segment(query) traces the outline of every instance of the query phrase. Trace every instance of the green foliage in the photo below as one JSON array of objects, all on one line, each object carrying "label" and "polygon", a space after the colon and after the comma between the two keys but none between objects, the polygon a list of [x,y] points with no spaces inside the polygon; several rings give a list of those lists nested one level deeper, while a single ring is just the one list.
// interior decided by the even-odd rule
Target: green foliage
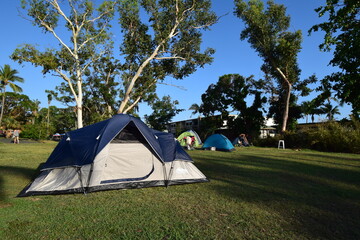
[{"label": "green foliage", "polygon": [[360,122],[354,119],[353,119],[351,123],[346,124],[342,124],[335,122],[329,122],[319,127],[319,129],[313,132],[310,132],[312,141],[312,148],[319,150],[326,151],[337,152],[341,152],[360,153]]},{"label": "green foliage", "polygon": [[[205,117],[214,116],[216,112],[221,114],[223,120],[228,120],[228,124],[233,131],[233,133],[237,135],[241,133],[249,134],[253,137],[257,136],[261,127],[265,121],[261,110],[263,105],[266,101],[266,97],[261,97],[261,93],[259,91],[252,89],[251,83],[253,80],[252,76],[247,78],[244,77],[237,74],[228,74],[220,77],[216,84],[211,84],[206,91],[201,97],[202,99],[202,103],[200,109],[200,111]],[[254,100],[252,105],[248,107],[246,98],[251,95],[254,95]],[[234,119],[227,118],[231,112],[237,112],[238,116]],[[218,127],[222,125],[222,122],[214,122],[211,126]],[[201,123],[203,129],[204,125],[203,120]],[[208,120],[209,124],[212,121]],[[213,129],[208,127],[207,127],[207,129]]]},{"label": "green foliage", "polygon": [[93,65],[94,72],[93,70],[84,83],[83,88],[83,94],[84,125],[92,124],[109,118],[116,114],[117,109],[120,104],[119,97],[119,84],[115,79],[119,72],[119,65],[118,61],[113,59],[110,54],[102,56],[98,61],[96,61]]},{"label": "green foliage", "polygon": [[83,126],[82,112],[83,94],[82,92],[84,77],[90,70],[94,62],[98,60],[110,50],[111,44],[108,32],[110,20],[114,17],[114,7],[117,1],[103,1],[96,9],[91,1],[87,0],[83,1],[57,1],[22,0],[22,6],[23,10],[28,16],[33,25],[41,29],[46,33],[50,34],[58,41],[59,45],[55,47],[39,50],[35,45],[26,44],[15,50],[11,57],[14,60],[20,63],[29,62],[36,66],[42,67],[43,74],[54,74],[60,77],[64,80],[63,84],[59,86],[60,95],[66,93],[64,98],[59,98],[67,103],[71,101],[76,101],[77,118],[78,128]]},{"label": "green foliage", "polygon": [[20,83],[24,82],[24,79],[17,75],[18,71],[14,69],[11,69],[10,65],[6,64],[4,65],[5,66],[0,68],[0,78],[1,98],[1,103],[0,122],[0,126],[2,126],[2,121],[4,114],[5,108],[6,92],[6,87],[9,85],[11,89],[15,92],[22,92],[22,88],[16,84],[16,82],[20,82]]},{"label": "green foliage", "polygon": [[[50,135],[56,133],[64,133],[76,129],[75,123],[76,117],[74,113],[74,109],[72,107],[66,108],[58,108],[54,106],[50,106],[50,107],[49,125]],[[37,123],[47,123],[47,119],[48,109],[44,108],[42,109],[41,109],[40,113],[37,119]]]},{"label": "green foliage", "polygon": [[[289,114],[291,91],[297,88],[305,93],[309,89],[306,89],[306,82],[300,84],[299,80],[300,70],[297,63],[297,55],[301,48],[302,35],[301,31],[289,32],[290,22],[290,18],[286,13],[286,9],[284,5],[276,4],[272,0],[267,2],[266,10],[263,1],[257,0],[251,0],[247,2],[240,0],[235,0],[236,7],[234,14],[244,21],[245,27],[240,36],[241,40],[247,39],[251,46],[259,55],[263,59],[264,63],[261,68],[266,76],[265,84],[271,86],[266,89],[271,89],[272,96],[277,96],[277,99],[281,99],[284,108],[281,112],[282,116],[280,123],[282,132],[286,131]],[[276,101],[271,101],[270,104],[276,104]]]},{"label": "green foliage", "polygon": [[195,103],[191,105],[188,110],[192,110],[191,116],[190,117],[193,115],[199,114],[200,112],[201,106],[199,106],[199,105]]},{"label": "green foliage", "polygon": [[337,93],[337,97],[343,101],[352,104],[353,111],[353,115],[359,118],[360,116],[360,90],[359,86],[360,72],[359,68],[360,62],[360,49],[359,45],[360,39],[360,29],[359,20],[360,2],[357,0],[327,0],[325,6],[322,6],[314,10],[319,14],[319,17],[327,16],[327,21],[313,26],[309,31],[309,33],[321,30],[325,32],[324,43],[320,44],[320,49],[327,51],[330,51],[332,46],[335,46],[333,59],[330,62],[330,64],[341,69],[340,71],[327,76],[328,80],[334,84],[333,88]]},{"label": "green foliage", "polygon": [[182,111],[184,111],[184,109],[177,109],[176,105],[180,104],[177,100],[173,101],[171,101],[171,97],[169,96],[164,96],[161,100],[159,99],[155,101],[152,105],[153,111],[153,113],[149,115],[145,115],[145,120],[147,124],[148,124],[154,129],[161,131],[166,129],[166,124],[168,124],[175,115]]},{"label": "green foliage", "polygon": [[[119,21],[123,35],[120,51],[125,61],[122,65],[121,70],[121,77],[123,81],[123,90],[121,93],[122,102],[117,113],[125,113],[132,108],[139,102],[144,101],[153,102],[156,98],[155,92],[157,84],[163,82],[167,76],[176,79],[183,79],[196,71],[198,67],[203,67],[207,64],[211,63],[214,50],[210,48],[203,50],[201,46],[202,40],[202,31],[207,29],[218,20],[211,8],[211,1],[207,0],[195,1],[179,0],[175,1],[171,0],[159,1],[161,0],[131,1],[127,0],[120,3],[118,10],[120,16]],[[141,16],[144,12],[146,17]]]},{"label": "green foliage", "polygon": [[360,122],[355,119],[351,119],[353,120],[342,123],[331,121],[321,124],[315,128],[304,129],[293,132],[287,132],[281,136],[271,137],[263,139],[258,139],[253,145],[259,146],[276,147],[280,139],[285,140],[286,147],[291,148],[302,149],[306,148],[329,152],[337,152],[360,153]]},{"label": "green foliage", "polygon": [[28,124],[23,127],[20,137],[23,138],[37,140],[44,139],[48,139],[49,137],[47,133],[49,132],[45,123],[41,123],[39,124]]},{"label": "green foliage", "polygon": [[215,133],[216,130],[223,126],[224,119],[228,119],[228,117],[227,115],[223,116],[222,115],[219,115],[215,116],[208,116],[200,119],[200,126],[201,126],[198,132],[197,133],[199,134],[200,138],[204,140],[209,136]]},{"label": "green foliage", "polygon": [[335,119],[335,115],[340,115],[340,110],[339,112],[338,106],[333,106],[330,101],[329,99],[328,102],[323,104],[323,108],[322,106],[321,110],[324,114],[325,113],[329,121],[333,121]]},{"label": "green foliage", "polygon": [[[26,124],[28,122],[34,117],[32,111],[34,109],[35,105],[35,101],[30,100],[28,96],[24,94],[21,94],[12,92],[8,92],[7,94],[6,92],[6,98],[4,104],[4,118],[3,125],[8,128],[15,127],[19,127]],[[15,125],[12,123],[16,122],[16,124]]]},{"label": "green foliage", "polygon": [[[275,97],[270,100],[270,105],[269,110],[267,116],[269,118],[273,118],[275,123],[279,124],[277,128],[281,128],[281,125],[280,125],[283,121],[283,114],[285,110],[284,100],[285,96],[284,94],[280,94],[280,98]],[[289,106],[288,114],[287,127],[287,131],[291,131],[295,130],[297,122],[297,118],[298,120],[301,116],[302,112],[301,106],[297,105],[297,97],[293,94],[290,95]]]}]

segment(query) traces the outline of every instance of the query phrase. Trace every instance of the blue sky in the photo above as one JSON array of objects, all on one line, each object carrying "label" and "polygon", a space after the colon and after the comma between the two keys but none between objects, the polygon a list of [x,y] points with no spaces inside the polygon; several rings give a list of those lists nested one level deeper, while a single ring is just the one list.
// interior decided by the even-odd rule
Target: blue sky
[{"label": "blue sky", "polygon": [[[239,36],[244,25],[241,20],[233,15],[234,3],[230,0],[213,0],[213,9],[219,16],[223,16],[217,24],[203,34],[203,48],[211,47],[216,50],[213,63],[206,66],[184,80],[167,79],[165,83],[181,86],[187,90],[183,90],[167,85],[159,85],[158,90],[159,97],[170,95],[172,99],[180,102],[179,108],[187,109],[178,115],[172,120],[176,121],[190,118],[191,111],[186,110],[194,103],[201,104],[201,96],[211,83],[216,83],[219,77],[225,74],[237,73],[246,77],[254,75],[256,80],[263,76],[260,68],[262,61],[246,41],[240,41]],[[19,71],[19,75],[25,79],[25,83],[21,85],[25,94],[34,100],[38,99],[41,103],[41,107],[47,107],[47,95],[44,90],[52,90],[61,83],[61,79],[50,75],[42,76],[40,68],[36,68],[29,64],[20,65],[12,61],[9,57],[17,46],[25,43],[36,44],[43,47],[51,47],[57,44],[51,35],[46,35],[24,18],[20,17],[17,9],[20,5],[20,1],[8,0],[3,0],[0,15],[3,35],[0,39],[0,65],[8,64]],[[326,19],[319,19],[314,9],[324,4],[325,0],[275,0],[276,3],[284,4],[287,8],[287,12],[291,17],[291,31],[302,30],[303,34],[302,50],[298,56],[298,62],[302,71],[300,79],[304,79],[315,73],[319,79],[335,71],[328,63],[332,57],[331,53],[320,52],[318,46],[323,40],[323,33],[318,32],[308,36],[307,32],[310,27]],[[352,108],[346,105],[340,108],[342,114],[335,117],[339,119],[348,117]],[[151,113],[151,109],[144,104],[140,104],[140,116]],[[299,102],[316,97],[317,93],[313,93],[307,98],[300,98]],[[61,103],[52,103],[61,108]],[[303,118],[300,122],[304,122]]]}]

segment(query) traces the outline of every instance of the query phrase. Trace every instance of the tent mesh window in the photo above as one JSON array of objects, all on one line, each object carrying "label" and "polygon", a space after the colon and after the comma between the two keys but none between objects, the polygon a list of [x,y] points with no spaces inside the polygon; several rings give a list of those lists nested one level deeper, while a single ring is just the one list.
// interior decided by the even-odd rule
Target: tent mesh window
[{"label": "tent mesh window", "polygon": [[133,122],[130,122],[112,141],[111,143],[143,143],[144,145],[148,145],[147,141],[145,139]]},{"label": "tent mesh window", "polygon": [[111,142],[111,144],[131,143],[141,143],[157,158],[159,158],[157,153],[155,153],[155,152],[138,129],[133,122],[130,122]]}]

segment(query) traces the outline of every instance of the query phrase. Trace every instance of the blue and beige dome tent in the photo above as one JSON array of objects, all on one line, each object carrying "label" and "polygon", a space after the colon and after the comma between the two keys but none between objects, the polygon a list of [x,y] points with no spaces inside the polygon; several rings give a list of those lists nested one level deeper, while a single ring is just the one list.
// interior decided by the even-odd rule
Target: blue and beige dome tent
[{"label": "blue and beige dome tent", "polygon": [[202,148],[205,149],[217,148],[216,149],[216,150],[221,151],[231,151],[235,150],[234,146],[233,145],[227,137],[221,134],[214,134],[210,136],[205,140],[205,141]]},{"label": "blue and beige dome tent", "polygon": [[27,196],[49,194],[89,192],[112,189],[138,188],[200,182],[209,181],[195,166],[191,158],[182,148],[172,134],[160,132],[149,128],[140,120],[129,115],[119,114],[110,119],[70,132],[61,140],[42,167],[39,176],[24,189],[18,196]]},{"label": "blue and beige dome tent", "polygon": [[187,145],[186,142],[186,138],[187,136],[194,137],[195,139],[194,147],[199,147],[202,143],[202,142],[199,136],[196,132],[192,130],[187,130],[189,131],[186,131],[179,135],[177,139],[179,142],[181,146],[185,146]]}]

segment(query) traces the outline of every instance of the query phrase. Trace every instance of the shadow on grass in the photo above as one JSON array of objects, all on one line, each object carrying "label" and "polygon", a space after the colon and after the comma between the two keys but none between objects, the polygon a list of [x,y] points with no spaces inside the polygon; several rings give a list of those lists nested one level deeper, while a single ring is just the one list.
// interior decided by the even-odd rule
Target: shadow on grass
[{"label": "shadow on grass", "polygon": [[35,170],[31,168],[18,167],[10,166],[0,166],[0,201],[5,201],[6,197],[4,187],[5,182],[4,180],[4,176],[7,175],[11,175],[15,177],[13,178],[19,177],[23,177],[29,180],[29,181],[34,180],[39,173],[40,171],[41,163],[36,170]]},{"label": "shadow on grass", "polygon": [[257,203],[266,208],[271,208],[291,221],[291,225],[295,231],[308,235],[315,239],[360,239],[360,171],[354,166],[352,170],[315,165],[307,162],[292,161],[283,156],[277,158],[256,156],[244,153],[235,160],[234,155],[216,160],[210,156],[196,156],[196,164],[210,180],[214,180],[209,186],[221,195],[243,201]]},{"label": "shadow on grass", "polygon": [[[358,155],[354,154],[354,156],[353,157],[337,156],[334,154],[341,154],[339,153],[335,153],[330,155],[332,159],[334,159],[340,161],[345,161],[349,162],[360,163],[360,154]],[[313,153],[302,153],[303,157],[304,156],[314,157],[322,159],[327,159],[329,156],[321,154]]]}]

